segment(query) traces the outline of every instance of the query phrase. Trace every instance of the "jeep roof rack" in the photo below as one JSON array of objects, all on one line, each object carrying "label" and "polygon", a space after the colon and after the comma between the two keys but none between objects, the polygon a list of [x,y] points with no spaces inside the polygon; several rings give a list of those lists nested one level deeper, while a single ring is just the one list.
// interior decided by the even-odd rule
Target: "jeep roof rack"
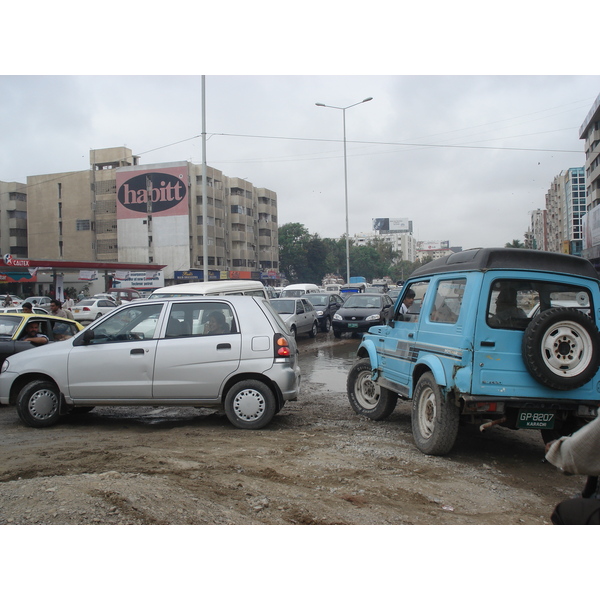
[{"label": "jeep roof rack", "polygon": [[508,248],[476,248],[452,254],[432,261],[418,268],[412,274],[410,278],[446,272],[501,269],[512,269],[535,270],[570,274],[595,279],[600,279],[599,275],[592,263],[585,259],[570,255],[536,250]]}]

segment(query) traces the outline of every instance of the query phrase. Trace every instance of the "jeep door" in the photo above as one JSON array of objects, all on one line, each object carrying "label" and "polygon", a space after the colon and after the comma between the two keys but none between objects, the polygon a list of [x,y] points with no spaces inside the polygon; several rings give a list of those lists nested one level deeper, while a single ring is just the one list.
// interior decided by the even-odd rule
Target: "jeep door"
[{"label": "jeep door", "polygon": [[[403,395],[408,396],[410,391],[413,366],[418,353],[416,348],[417,336],[421,311],[429,284],[429,280],[414,282],[404,288],[402,295],[395,308],[392,324],[381,329],[383,335],[374,336],[383,377],[399,386],[399,390]],[[407,301],[410,305],[404,313],[403,301],[413,293],[415,294],[413,302]]]}]

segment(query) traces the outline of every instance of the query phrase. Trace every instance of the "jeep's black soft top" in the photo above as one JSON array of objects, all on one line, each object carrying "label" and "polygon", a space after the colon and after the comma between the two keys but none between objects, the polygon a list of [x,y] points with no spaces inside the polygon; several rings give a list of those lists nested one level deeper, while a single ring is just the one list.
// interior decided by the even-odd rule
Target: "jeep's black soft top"
[{"label": "jeep's black soft top", "polygon": [[432,261],[418,268],[412,274],[410,278],[447,272],[500,269],[517,269],[543,271],[575,275],[595,279],[600,278],[592,263],[585,259],[569,255],[543,251],[509,248],[478,248],[455,253]]}]

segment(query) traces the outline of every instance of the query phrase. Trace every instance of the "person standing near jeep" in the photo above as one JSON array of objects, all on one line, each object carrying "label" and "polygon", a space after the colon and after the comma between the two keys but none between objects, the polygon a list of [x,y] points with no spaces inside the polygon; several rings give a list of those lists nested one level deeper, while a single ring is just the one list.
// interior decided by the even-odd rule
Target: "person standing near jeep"
[{"label": "person standing near jeep", "polygon": [[570,436],[562,437],[557,440],[553,440],[546,445],[546,460],[566,473],[587,475],[595,486],[595,490],[590,490],[590,497],[584,492],[583,497],[574,498],[560,502],[555,508],[551,518],[554,525],[567,525],[600,524],[600,498],[598,494],[598,476],[600,476],[600,415],[595,420],[590,422]]}]

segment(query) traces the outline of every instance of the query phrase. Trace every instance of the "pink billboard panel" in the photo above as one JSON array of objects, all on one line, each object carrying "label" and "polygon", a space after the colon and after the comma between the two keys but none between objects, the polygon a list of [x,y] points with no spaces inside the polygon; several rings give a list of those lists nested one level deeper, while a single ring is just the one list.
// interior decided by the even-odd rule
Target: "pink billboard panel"
[{"label": "pink billboard panel", "polygon": [[117,219],[140,218],[151,213],[155,217],[182,215],[188,215],[188,166],[177,166],[175,167],[160,167],[143,170],[129,170],[116,172],[117,198]]}]

